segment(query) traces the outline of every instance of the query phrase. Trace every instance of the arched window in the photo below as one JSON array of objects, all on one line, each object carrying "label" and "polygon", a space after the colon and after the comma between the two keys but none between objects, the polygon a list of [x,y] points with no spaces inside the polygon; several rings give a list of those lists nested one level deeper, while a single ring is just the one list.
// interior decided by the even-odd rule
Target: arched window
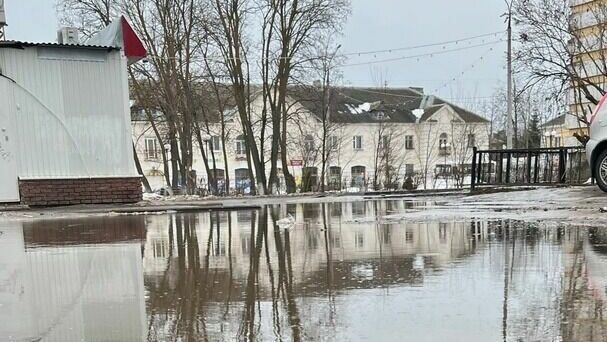
[{"label": "arched window", "polygon": [[447,150],[449,146],[448,140],[448,136],[446,133],[442,133],[440,136],[439,141],[439,148],[442,150]]}]

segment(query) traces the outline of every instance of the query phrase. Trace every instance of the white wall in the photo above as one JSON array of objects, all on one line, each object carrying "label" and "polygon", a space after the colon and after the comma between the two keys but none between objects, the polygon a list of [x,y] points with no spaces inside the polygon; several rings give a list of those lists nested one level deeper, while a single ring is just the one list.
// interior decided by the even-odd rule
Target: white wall
[{"label": "white wall", "polygon": [[[49,178],[137,176],[133,161],[130,120],[128,106],[128,86],[125,60],[119,51],[41,47],[27,47],[23,49],[0,48],[0,68],[3,74],[15,82],[11,83],[15,106],[11,111],[15,117],[18,165],[19,178]],[[6,101],[9,94],[0,94],[0,100]]]}]

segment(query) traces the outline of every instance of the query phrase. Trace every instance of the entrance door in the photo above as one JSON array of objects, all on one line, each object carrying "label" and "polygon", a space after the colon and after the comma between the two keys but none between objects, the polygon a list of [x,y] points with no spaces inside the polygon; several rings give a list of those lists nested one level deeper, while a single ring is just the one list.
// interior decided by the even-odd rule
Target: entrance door
[{"label": "entrance door", "polygon": [[15,149],[15,132],[13,123],[15,107],[14,101],[12,84],[5,78],[0,76],[0,203],[15,202],[20,202],[19,194],[17,172],[17,165]]}]

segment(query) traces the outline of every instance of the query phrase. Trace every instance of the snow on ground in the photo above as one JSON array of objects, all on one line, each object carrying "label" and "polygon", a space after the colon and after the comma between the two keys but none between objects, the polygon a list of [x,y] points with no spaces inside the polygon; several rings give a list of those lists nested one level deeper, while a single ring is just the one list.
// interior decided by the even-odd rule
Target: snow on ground
[{"label": "snow on ground", "polygon": [[143,202],[133,205],[112,206],[108,205],[94,205],[41,209],[0,210],[0,219],[22,219],[27,220],[73,217],[157,213],[163,213],[179,211],[206,210],[214,208],[232,209],[241,208],[254,208],[266,205],[274,205],[290,203],[309,203],[350,202],[368,200],[398,200],[414,202],[413,208],[381,217],[371,217],[357,220],[361,223],[375,222],[386,223],[395,223],[407,221],[432,221],[482,219],[509,219],[535,221],[541,221],[554,224],[607,225],[607,213],[601,213],[600,208],[607,208],[607,194],[592,186],[565,188],[543,188],[528,190],[520,190],[478,195],[470,195],[455,192],[430,195],[421,193],[404,195],[393,194],[389,195],[319,195],[262,197],[218,198],[200,198],[196,196],[175,196],[158,198],[154,196],[147,196]]},{"label": "snow on ground", "polygon": [[573,187],[571,188],[542,188],[533,190],[506,192],[472,196],[453,197],[445,198],[426,207],[384,217],[385,220],[398,221],[420,221],[454,219],[509,219],[531,221],[541,221],[556,224],[602,225],[607,224],[607,213],[603,213],[599,210],[607,206],[607,195],[594,187]]}]

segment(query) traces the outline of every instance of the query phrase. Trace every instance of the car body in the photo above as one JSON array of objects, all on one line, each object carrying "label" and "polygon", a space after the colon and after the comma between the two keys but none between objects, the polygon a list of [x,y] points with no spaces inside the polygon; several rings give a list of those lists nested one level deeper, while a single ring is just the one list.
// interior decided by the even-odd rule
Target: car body
[{"label": "car body", "polygon": [[597,182],[597,184],[603,191],[607,192],[607,93],[601,99],[592,114],[587,117],[587,121],[589,122],[589,139],[586,145],[586,155],[593,174]]}]

